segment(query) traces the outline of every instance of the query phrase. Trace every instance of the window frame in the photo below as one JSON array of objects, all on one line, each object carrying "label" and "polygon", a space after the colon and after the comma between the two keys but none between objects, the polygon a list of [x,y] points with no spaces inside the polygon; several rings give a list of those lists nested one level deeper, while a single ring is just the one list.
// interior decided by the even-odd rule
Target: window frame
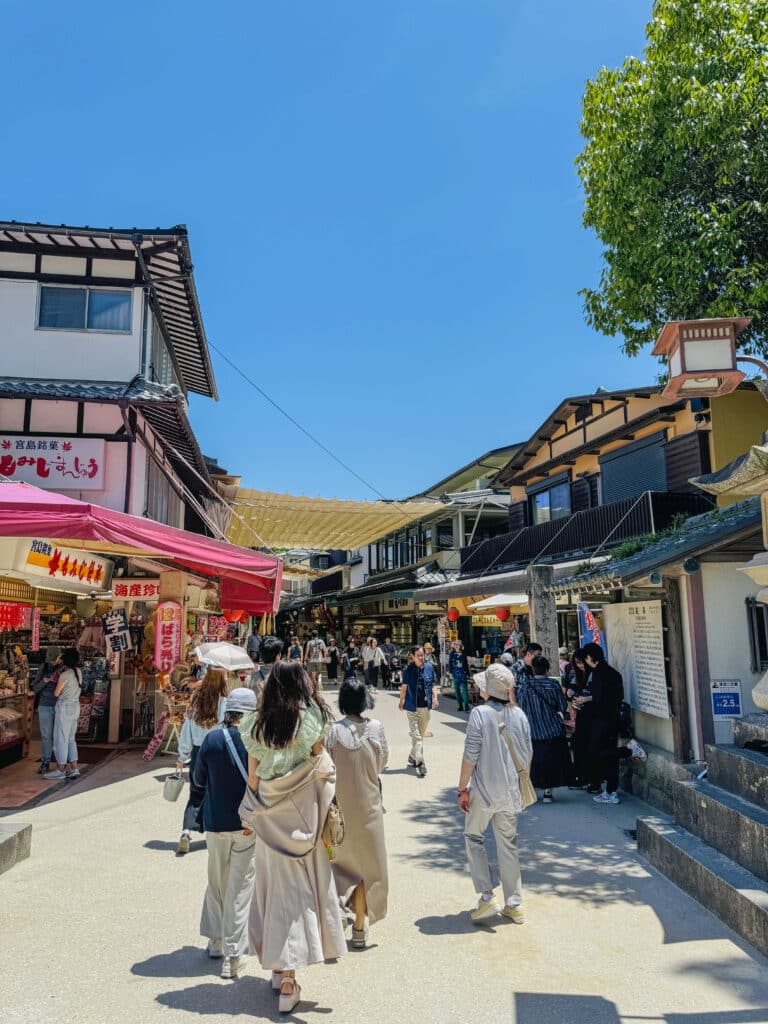
[{"label": "window frame", "polygon": [[[47,281],[38,283],[35,318],[35,329],[41,331],[82,333],[91,334],[106,334],[122,336],[133,334],[133,288],[127,288],[123,289],[109,286],[100,287],[82,283],[70,282],[55,282]],[[42,292],[44,288],[77,290],[85,292],[84,327],[57,327],[41,325],[40,320],[42,301]],[[128,296],[129,304],[128,329],[93,328],[87,327],[90,292],[108,293]]]},{"label": "window frame", "polygon": [[[758,601],[755,596],[750,596],[744,599],[747,615],[747,623],[750,651],[750,666],[753,673],[757,674],[768,670],[768,606]],[[759,618],[762,618],[763,640],[762,646],[758,634]],[[764,658],[761,652],[761,647],[766,652]]]}]

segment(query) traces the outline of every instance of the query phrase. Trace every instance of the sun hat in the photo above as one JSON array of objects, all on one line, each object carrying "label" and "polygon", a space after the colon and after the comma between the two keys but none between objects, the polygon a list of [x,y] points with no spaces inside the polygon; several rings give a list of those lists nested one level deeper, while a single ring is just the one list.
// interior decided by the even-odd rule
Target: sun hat
[{"label": "sun hat", "polygon": [[558,652],[561,657],[567,657],[568,653],[568,651],[567,647],[563,646],[559,648],[559,652]]},{"label": "sun hat", "polygon": [[257,710],[257,697],[255,692],[249,688],[245,687],[237,687],[230,692],[226,699],[226,704],[225,708],[226,712],[243,713]]},{"label": "sun hat", "polygon": [[495,697],[502,700],[509,700],[509,690],[515,686],[515,677],[511,671],[500,663],[494,663],[482,672],[473,675],[473,680],[478,689],[489,697]]}]

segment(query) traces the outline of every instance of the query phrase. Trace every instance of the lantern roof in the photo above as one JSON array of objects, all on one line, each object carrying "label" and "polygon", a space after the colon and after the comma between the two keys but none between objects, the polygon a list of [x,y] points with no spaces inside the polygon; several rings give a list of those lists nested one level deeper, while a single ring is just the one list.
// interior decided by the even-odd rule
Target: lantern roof
[{"label": "lantern roof", "polygon": [[[733,318],[705,318],[693,320],[686,320],[670,321],[665,324],[659,335],[652,351],[652,355],[668,355],[679,343],[679,333],[682,326],[709,328],[730,325],[734,327],[735,337],[739,336],[752,322],[752,317],[737,317]],[[692,339],[705,341],[710,339],[704,337],[700,339]]]}]

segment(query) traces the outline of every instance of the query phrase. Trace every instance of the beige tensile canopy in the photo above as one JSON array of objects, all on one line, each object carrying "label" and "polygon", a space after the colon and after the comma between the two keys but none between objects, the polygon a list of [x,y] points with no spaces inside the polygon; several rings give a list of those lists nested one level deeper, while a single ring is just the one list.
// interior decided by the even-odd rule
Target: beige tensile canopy
[{"label": "beige tensile canopy", "polygon": [[245,489],[238,489],[233,502],[234,512],[227,533],[229,542],[254,547],[257,535],[263,545],[275,549],[303,548],[317,550],[355,550],[415,521],[435,513],[441,506],[439,501],[369,502],[316,498]]}]

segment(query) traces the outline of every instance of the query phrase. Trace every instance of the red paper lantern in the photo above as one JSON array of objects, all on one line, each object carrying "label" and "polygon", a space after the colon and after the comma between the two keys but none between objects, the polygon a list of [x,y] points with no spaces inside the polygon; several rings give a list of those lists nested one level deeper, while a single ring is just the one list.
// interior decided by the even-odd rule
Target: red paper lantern
[{"label": "red paper lantern", "polygon": [[222,614],[225,620],[230,623],[234,623],[238,622],[243,614],[243,610],[227,610],[223,609]]},{"label": "red paper lantern", "polygon": [[499,621],[503,622],[507,621],[510,617],[511,613],[509,608],[503,607],[498,607],[495,611],[496,616]]},{"label": "red paper lantern", "polygon": [[450,607],[447,612],[447,619],[451,622],[455,622],[460,618],[460,613],[458,609],[454,607]]},{"label": "red paper lantern", "polygon": [[246,623],[249,619],[250,617],[250,613],[245,611],[241,613],[239,621],[242,623]]}]

